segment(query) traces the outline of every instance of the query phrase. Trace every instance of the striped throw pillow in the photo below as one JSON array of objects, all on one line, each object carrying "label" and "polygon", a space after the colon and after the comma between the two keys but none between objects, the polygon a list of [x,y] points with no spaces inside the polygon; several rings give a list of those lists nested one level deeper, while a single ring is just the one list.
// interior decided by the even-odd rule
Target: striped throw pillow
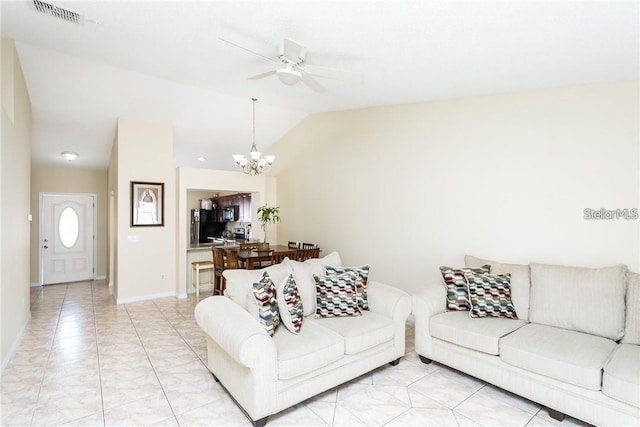
[{"label": "striped throw pillow", "polygon": [[258,320],[270,336],[274,335],[276,328],[280,322],[280,318],[276,296],[276,288],[268,273],[264,272],[260,281],[253,283],[252,290],[258,310]]},{"label": "striped throw pillow", "polygon": [[277,299],[280,316],[281,321],[289,331],[295,334],[298,334],[301,328],[304,317],[302,300],[297,287],[294,277],[291,273],[288,277],[283,280],[277,290]]}]

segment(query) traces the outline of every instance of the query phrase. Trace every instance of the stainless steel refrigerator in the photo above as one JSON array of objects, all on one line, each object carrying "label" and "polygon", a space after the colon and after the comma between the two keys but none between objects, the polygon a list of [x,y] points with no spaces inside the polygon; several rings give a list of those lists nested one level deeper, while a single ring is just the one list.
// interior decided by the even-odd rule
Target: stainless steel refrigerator
[{"label": "stainless steel refrigerator", "polygon": [[218,222],[218,212],[214,209],[210,210],[200,209],[192,209],[190,217],[191,229],[191,244],[204,243],[210,243],[213,241],[208,237],[220,237],[226,229],[226,222]]}]

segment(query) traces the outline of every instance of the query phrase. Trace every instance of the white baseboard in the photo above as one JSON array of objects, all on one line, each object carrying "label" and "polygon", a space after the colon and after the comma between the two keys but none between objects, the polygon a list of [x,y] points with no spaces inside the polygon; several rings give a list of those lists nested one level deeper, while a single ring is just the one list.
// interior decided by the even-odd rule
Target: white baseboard
[{"label": "white baseboard", "polygon": [[[93,279],[94,280],[105,280],[108,278],[105,276],[98,276]],[[30,287],[38,287],[43,286],[39,283],[32,283],[31,282]]]},{"label": "white baseboard", "polygon": [[149,300],[154,299],[170,297],[175,297],[178,295],[174,292],[167,292],[163,293],[133,297],[125,298],[117,298],[116,304],[123,304],[136,302]]}]

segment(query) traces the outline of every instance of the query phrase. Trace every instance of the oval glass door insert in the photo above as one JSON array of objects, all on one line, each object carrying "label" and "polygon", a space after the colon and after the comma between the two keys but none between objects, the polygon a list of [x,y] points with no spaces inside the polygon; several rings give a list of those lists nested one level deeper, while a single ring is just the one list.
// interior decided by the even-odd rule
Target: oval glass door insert
[{"label": "oval glass door insert", "polygon": [[67,207],[62,212],[59,218],[58,229],[59,237],[63,245],[67,248],[73,247],[76,243],[79,237],[79,220],[77,212],[72,207]]}]

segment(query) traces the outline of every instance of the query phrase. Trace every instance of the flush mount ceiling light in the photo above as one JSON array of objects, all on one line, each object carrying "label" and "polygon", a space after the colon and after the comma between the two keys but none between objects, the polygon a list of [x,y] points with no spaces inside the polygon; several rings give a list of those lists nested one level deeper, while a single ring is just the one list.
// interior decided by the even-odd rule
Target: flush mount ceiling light
[{"label": "flush mount ceiling light", "polygon": [[262,153],[257,150],[255,142],[255,106],[256,98],[251,98],[253,102],[253,141],[248,158],[241,154],[234,154],[233,158],[237,165],[245,174],[256,175],[260,174],[268,169],[273,163],[276,156],[270,155],[261,156]]},{"label": "flush mount ceiling light", "polygon": [[197,160],[200,162],[205,162],[207,160],[206,157],[202,156],[198,157],[197,156]]},{"label": "flush mount ceiling light", "polygon": [[78,153],[70,151],[64,151],[60,153],[60,154],[62,158],[68,161],[72,161],[78,158],[79,157]]}]

